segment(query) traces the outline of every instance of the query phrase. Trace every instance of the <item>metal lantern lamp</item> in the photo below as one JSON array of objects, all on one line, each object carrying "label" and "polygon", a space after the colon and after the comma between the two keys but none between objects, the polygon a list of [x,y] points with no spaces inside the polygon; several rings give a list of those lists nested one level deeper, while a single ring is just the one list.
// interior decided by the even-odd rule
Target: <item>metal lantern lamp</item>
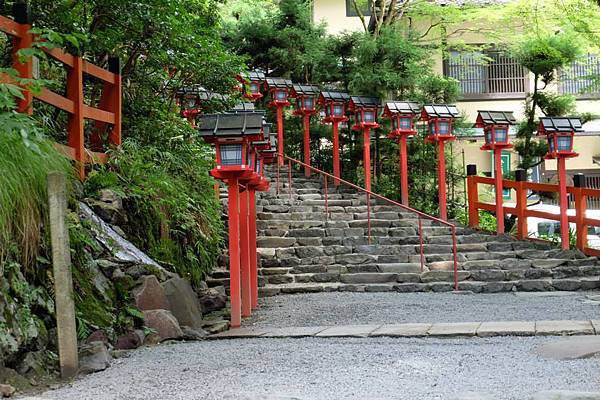
[{"label": "metal lantern lamp", "polygon": [[353,130],[362,130],[363,134],[363,161],[365,173],[365,189],[370,192],[371,188],[370,141],[370,130],[378,128],[377,117],[380,102],[378,98],[374,97],[358,96],[351,96],[351,97],[348,103],[348,111],[353,113],[355,116],[355,125],[353,126]]},{"label": "metal lantern lamp", "polygon": [[431,143],[436,143],[438,146],[438,197],[440,216],[441,220],[447,220],[446,164],[445,163],[445,143],[454,140],[453,129],[453,121],[459,114],[457,107],[453,105],[439,104],[430,104],[424,106],[421,112],[421,119],[427,123],[428,131],[426,138],[426,142]]},{"label": "metal lantern lamp", "polygon": [[480,150],[491,150],[494,154],[495,197],[497,228],[497,233],[500,234],[504,233],[503,185],[502,156],[502,150],[512,147],[509,140],[509,136],[510,126],[515,125],[517,122],[512,112],[504,111],[478,111],[478,114],[475,125],[476,128],[483,128],[485,142]]},{"label": "metal lantern lamp", "polygon": [[293,83],[290,80],[282,78],[270,77],[265,78],[265,82],[270,98],[269,106],[276,109],[277,122],[278,142],[279,164],[283,165],[284,142],[283,133],[283,109],[291,104],[288,99]]},{"label": "metal lantern lamp", "polygon": [[[323,114],[322,123],[332,123],[332,137],[333,159],[333,175],[336,178],[340,178],[340,155],[339,132],[340,123],[348,122],[348,118],[346,115],[346,108],[350,98],[349,94],[341,92],[328,91],[324,91],[319,94],[318,102]],[[334,183],[337,187],[341,182],[335,178]]]},{"label": "metal lantern lamp", "polygon": [[561,239],[561,247],[566,250],[570,248],[569,238],[568,207],[568,202],[566,181],[567,177],[566,170],[566,159],[579,156],[573,149],[573,144],[575,133],[583,131],[581,120],[575,117],[541,117],[537,132],[539,136],[546,136],[548,143],[548,152],[544,159],[557,159],[559,187],[560,219]]},{"label": "metal lantern lamp", "polygon": [[316,106],[318,96],[320,92],[318,87],[311,85],[304,85],[294,84],[292,88],[290,96],[296,99],[296,108],[293,114],[302,116],[303,120],[303,127],[304,131],[303,138],[303,147],[305,170],[305,176],[310,176],[311,172],[309,167],[311,163],[310,158],[310,117],[317,112]]},{"label": "metal lantern lamp", "polygon": [[392,129],[388,136],[390,138],[398,141],[399,145],[400,165],[401,189],[401,201],[403,205],[409,206],[408,191],[408,176],[407,153],[407,138],[416,135],[415,120],[420,113],[420,107],[417,103],[411,102],[387,102],[384,108],[383,116],[390,119]]},{"label": "metal lantern lamp", "polygon": [[239,79],[242,84],[243,96],[249,100],[253,102],[258,100],[263,97],[262,88],[264,84],[266,78],[264,73],[260,71],[251,71],[244,76]]}]

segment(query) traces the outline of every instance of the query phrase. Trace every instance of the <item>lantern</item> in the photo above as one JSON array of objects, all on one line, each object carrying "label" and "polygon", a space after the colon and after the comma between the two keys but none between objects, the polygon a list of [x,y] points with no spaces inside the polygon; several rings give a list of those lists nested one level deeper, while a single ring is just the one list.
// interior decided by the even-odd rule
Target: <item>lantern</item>
[{"label": "lantern", "polygon": [[453,121],[459,114],[457,107],[453,105],[437,104],[433,104],[429,105],[425,105],[421,113],[421,120],[427,121],[428,127],[428,131],[427,142],[433,142],[454,140],[455,136],[453,134]]},{"label": "lantern", "polygon": [[316,109],[317,97],[319,93],[318,87],[310,85],[302,85],[294,84],[291,91],[290,96],[296,99],[296,109],[294,113],[297,115],[304,115],[308,114],[311,115],[316,113]]},{"label": "lantern", "polygon": [[318,102],[324,114],[322,120],[324,123],[328,123],[336,121],[338,122],[347,121],[346,110],[346,103],[350,100],[350,96],[346,93],[338,92],[324,92],[319,95]]},{"label": "lantern", "polygon": [[292,82],[289,80],[281,78],[267,77],[269,78],[265,78],[266,85],[271,99],[269,105],[273,107],[274,106],[276,107],[281,106],[285,107],[290,105],[288,100],[290,92],[290,88],[292,87]]},{"label": "lantern", "polygon": [[485,144],[480,148],[483,150],[493,150],[499,148],[506,148],[511,147],[509,140],[509,134],[510,126],[516,124],[516,120],[512,112],[498,111],[478,111],[478,116],[476,120],[475,127],[484,129],[484,136]]},{"label": "lantern", "polygon": [[348,105],[348,110],[354,113],[355,119],[355,124],[353,128],[355,130],[360,130],[366,128],[375,128],[379,127],[377,120],[377,116],[379,105],[379,99],[374,97],[356,96],[352,96]]},{"label": "lantern", "polygon": [[243,93],[243,97],[251,101],[255,101],[263,97],[261,90],[262,86],[265,81],[265,74],[260,71],[251,71],[244,75],[238,75],[237,79],[242,84],[240,89]]},{"label": "lantern", "polygon": [[579,118],[569,117],[541,117],[537,135],[546,135],[548,146],[548,153],[545,157],[546,159],[563,158],[570,158],[578,156],[573,150],[573,141],[575,132],[583,132],[582,124]]},{"label": "lantern", "polygon": [[391,120],[391,131],[388,137],[393,138],[403,135],[407,135],[411,136],[416,134],[415,124],[415,117],[420,113],[420,108],[418,104],[413,102],[387,102],[384,109],[383,116]]}]

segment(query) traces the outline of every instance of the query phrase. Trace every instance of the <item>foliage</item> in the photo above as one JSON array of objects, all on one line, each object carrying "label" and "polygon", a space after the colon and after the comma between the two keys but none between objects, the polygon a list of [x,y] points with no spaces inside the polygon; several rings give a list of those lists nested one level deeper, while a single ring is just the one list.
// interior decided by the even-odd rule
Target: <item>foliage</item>
[{"label": "foliage", "polygon": [[[171,133],[163,130],[164,135],[174,134],[171,138],[152,145],[141,145],[137,140],[127,139],[120,150],[114,152],[109,165],[91,174],[85,184],[86,193],[93,195],[103,188],[109,188],[122,195],[130,222],[122,227],[135,244],[159,261],[174,266],[177,272],[197,285],[214,264],[221,250],[222,238],[221,208],[214,195],[213,186],[214,182],[206,172],[212,165],[212,154],[209,147],[190,137],[191,129],[182,122],[173,120]],[[178,132],[185,133],[185,137],[178,136]]]}]

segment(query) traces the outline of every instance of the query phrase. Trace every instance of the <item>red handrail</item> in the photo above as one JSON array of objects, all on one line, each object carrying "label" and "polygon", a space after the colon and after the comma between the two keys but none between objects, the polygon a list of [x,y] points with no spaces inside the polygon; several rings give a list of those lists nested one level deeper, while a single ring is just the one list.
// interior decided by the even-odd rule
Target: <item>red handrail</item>
[{"label": "red handrail", "polygon": [[[453,245],[454,279],[454,288],[458,291],[458,261],[457,252],[456,225],[409,207],[373,192],[325,172],[303,162],[290,157],[284,154],[278,153],[279,157],[288,160],[288,173],[291,178],[291,163],[293,163],[310,170],[324,177],[325,179],[330,178],[367,195],[367,209],[369,229],[369,241],[370,239],[370,196],[389,203],[393,205],[415,214],[419,217],[420,254],[421,264],[422,269],[424,262],[423,243],[421,217],[449,227],[451,230]],[[279,180],[279,170],[276,178]],[[290,186],[290,197],[291,195],[291,184]]]}]

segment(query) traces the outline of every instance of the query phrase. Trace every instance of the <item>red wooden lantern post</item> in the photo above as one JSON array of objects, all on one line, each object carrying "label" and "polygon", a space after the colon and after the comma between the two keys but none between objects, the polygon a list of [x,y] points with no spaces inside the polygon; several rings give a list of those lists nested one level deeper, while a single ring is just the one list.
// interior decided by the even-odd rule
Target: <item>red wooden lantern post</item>
[{"label": "red wooden lantern post", "polygon": [[256,101],[263,97],[262,90],[265,80],[265,73],[258,71],[251,71],[246,74],[238,76],[238,79],[242,85],[241,84],[241,89],[244,97],[252,102]]},{"label": "red wooden lantern post", "polygon": [[401,189],[401,203],[406,206],[409,206],[408,185],[408,176],[407,153],[406,144],[407,146],[407,138],[416,134],[415,119],[420,114],[420,108],[417,103],[409,102],[387,102],[384,109],[384,117],[391,119],[391,131],[387,137],[398,141],[399,145],[400,167]]},{"label": "red wooden lantern post", "polygon": [[271,100],[269,103],[269,107],[276,108],[278,141],[279,165],[283,165],[284,144],[283,131],[283,109],[291,104],[288,100],[290,88],[292,87],[292,82],[289,80],[281,78],[267,77],[266,82],[267,87]]},{"label": "red wooden lantern post", "polygon": [[[310,153],[310,119],[312,115],[316,113],[316,109],[317,97],[319,93],[318,87],[310,85],[304,85],[294,84],[292,88],[290,96],[296,99],[296,108],[293,114],[302,116],[303,120],[304,133],[303,142],[304,164],[311,166]],[[309,177],[311,175],[311,171],[309,167],[305,167],[305,176]]]},{"label": "red wooden lantern post", "polygon": [[216,168],[210,171],[212,176],[227,183],[228,187],[229,248],[230,270],[231,327],[237,327],[241,326],[241,317],[249,315],[252,307],[251,294],[252,292],[248,241],[249,237],[248,230],[247,195],[240,196],[239,189],[241,185],[245,186],[256,177],[254,157],[256,153],[252,148],[251,142],[261,140],[263,133],[263,113],[244,113],[242,114],[215,114],[202,116],[200,120],[199,134],[208,142],[216,145]]},{"label": "red wooden lantern post", "polygon": [[[342,122],[348,121],[346,114],[347,102],[351,99],[349,94],[341,92],[321,92],[318,102],[324,114],[323,123],[331,123],[332,125],[333,168],[333,176],[340,179],[340,155],[339,132],[339,123]],[[337,178],[334,182],[334,186],[339,186],[340,182]]]},{"label": "red wooden lantern post", "polygon": [[567,117],[541,117],[538,129],[538,135],[545,135],[548,142],[548,152],[544,159],[557,159],[559,187],[560,216],[561,244],[562,248],[566,250],[570,248],[568,213],[568,201],[566,183],[566,159],[579,156],[573,150],[573,141],[575,132],[583,132],[582,124],[579,118]]},{"label": "red wooden lantern post", "polygon": [[453,121],[458,115],[458,109],[453,105],[431,104],[433,105],[425,105],[421,113],[421,119],[427,122],[428,126],[428,134],[426,138],[426,142],[431,143],[436,143],[438,147],[438,198],[440,213],[440,219],[447,220],[446,170],[445,155],[445,143],[456,139],[453,133]]},{"label": "red wooden lantern post", "polygon": [[355,130],[362,130],[363,134],[363,161],[365,173],[365,188],[367,191],[371,191],[371,170],[370,147],[370,130],[378,128],[377,117],[379,105],[379,99],[374,97],[356,96],[351,96],[348,106],[349,111],[355,114],[355,124],[352,129]]},{"label": "red wooden lantern post", "polygon": [[475,125],[475,127],[484,129],[485,144],[481,148],[481,150],[492,150],[494,153],[495,195],[497,230],[498,235],[504,233],[503,185],[502,158],[502,150],[513,147],[509,142],[509,132],[510,126],[516,124],[516,120],[512,112],[496,111],[478,111],[478,116]]}]

